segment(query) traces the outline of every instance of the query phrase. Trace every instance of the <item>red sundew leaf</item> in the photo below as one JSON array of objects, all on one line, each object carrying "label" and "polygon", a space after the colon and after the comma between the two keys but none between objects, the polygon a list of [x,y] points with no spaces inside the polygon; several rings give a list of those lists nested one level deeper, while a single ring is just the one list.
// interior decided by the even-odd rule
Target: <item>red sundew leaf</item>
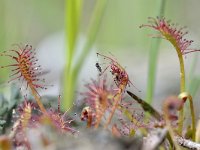
[{"label": "red sundew leaf", "polygon": [[[115,89],[116,92],[113,98],[113,102],[110,114],[104,127],[107,128],[111,121],[115,112],[115,111],[119,105],[122,99],[122,96],[124,92],[126,89],[127,85],[131,84],[133,85],[129,79],[129,77],[125,69],[114,59],[107,56],[103,55],[99,53],[97,53],[97,56],[100,56],[107,60],[110,64],[102,71],[101,72],[102,75],[107,69],[110,69],[110,71],[114,79],[114,81],[117,87],[117,89]],[[97,66],[99,71],[99,66],[96,65],[96,68]]]},{"label": "red sundew leaf", "polygon": [[62,133],[66,133],[68,132],[73,134],[77,132],[72,126],[71,128],[71,124],[74,120],[75,119],[71,119],[66,117],[66,113],[63,114],[57,111],[51,109],[47,111],[47,114],[42,115],[39,119],[40,124],[41,124],[45,125],[44,124],[53,126],[56,129]]},{"label": "red sundew leaf", "polygon": [[[85,102],[89,105],[90,111],[92,111],[94,113],[95,119],[95,128],[97,128],[100,123],[101,119],[104,115],[105,111],[108,109],[110,102],[109,104],[110,99],[109,97],[110,95],[114,95],[113,91],[106,86],[106,80],[104,77],[102,80],[101,78],[98,82],[94,80],[92,80],[92,83],[86,85],[86,86],[88,89],[88,91],[81,94],[85,95]],[[85,112],[89,112],[87,111],[82,111]]]},{"label": "red sundew leaf", "polygon": [[27,87],[31,85],[36,89],[40,88],[42,89],[46,89],[46,87],[45,86],[41,84],[42,80],[43,79],[38,78],[38,75],[42,74],[41,70],[41,66],[36,63],[38,63],[38,59],[36,58],[34,50],[31,45],[26,45],[25,47],[21,47],[21,46],[16,44],[18,48],[18,50],[12,50],[4,51],[0,56],[4,56],[8,57],[14,61],[14,63],[9,65],[3,66],[0,67],[1,68],[11,67],[12,74],[9,76],[12,77],[8,82],[10,82],[18,79],[22,81],[26,81]]},{"label": "red sundew leaf", "polygon": [[71,124],[75,119],[68,116],[67,114],[69,110],[69,109],[63,113],[61,112],[60,111],[60,103],[61,95],[59,95],[58,100],[58,105],[57,110],[51,108],[47,110],[47,114],[45,114],[42,116],[41,117],[40,122],[43,123],[47,122],[48,124],[52,125],[57,129],[63,133],[69,132],[73,134],[77,132],[72,126],[71,128]]},{"label": "red sundew leaf", "polygon": [[[102,75],[109,67],[111,69],[111,73],[113,76],[115,84],[116,82],[117,87],[124,91],[124,90],[129,83],[132,84],[127,73],[123,67],[115,60],[107,56],[103,55],[99,53],[97,53],[97,56],[101,56],[105,59],[109,60],[110,61],[110,65],[109,65],[102,71],[101,72]],[[96,64],[96,68],[97,66],[99,70],[100,70],[100,66],[98,64],[98,67]]]},{"label": "red sundew leaf", "polygon": [[[149,27],[154,29],[158,31],[159,31],[160,35],[156,35],[156,37],[162,38],[167,40],[171,42],[172,45],[184,55],[193,52],[200,51],[200,50],[192,49],[188,47],[190,47],[193,40],[187,40],[187,39],[183,37],[188,34],[188,32],[183,30],[187,27],[176,27],[178,26],[170,22],[170,21],[165,19],[164,17],[158,18],[159,17],[155,18],[149,17],[149,24],[139,26],[141,27],[139,28],[144,27]],[[153,37],[155,37],[154,35]]]},{"label": "red sundew leaf", "polygon": [[22,129],[27,128],[30,124],[31,126],[32,118],[32,110],[35,108],[34,103],[33,103],[29,101],[25,100],[22,105],[19,106],[17,112],[18,110],[19,116],[20,124],[22,128]]}]

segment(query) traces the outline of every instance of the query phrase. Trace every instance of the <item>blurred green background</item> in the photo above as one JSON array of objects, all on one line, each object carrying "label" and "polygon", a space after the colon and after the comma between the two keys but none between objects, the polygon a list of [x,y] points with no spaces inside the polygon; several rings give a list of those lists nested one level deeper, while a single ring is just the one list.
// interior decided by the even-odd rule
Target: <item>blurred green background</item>
[{"label": "blurred green background", "polygon": [[[147,92],[149,56],[152,39],[147,35],[152,33],[152,31],[145,29],[139,29],[139,25],[147,23],[148,16],[154,17],[159,16],[159,12],[161,0],[107,0],[105,6],[100,23],[97,29],[97,33],[91,46],[95,45],[95,50],[105,53],[112,52],[122,65],[126,67],[131,79],[135,86],[139,88],[142,92],[137,94],[145,98]],[[66,3],[71,0],[61,0],[57,1],[53,0],[45,0],[41,1],[37,0],[22,0],[18,1],[14,0],[0,0],[0,50],[2,51],[11,49],[13,44],[17,43],[30,44],[36,47],[46,38],[51,35],[58,32],[66,31],[67,7]],[[178,62],[175,51],[171,45],[164,41],[162,41],[159,53],[157,68],[155,86],[157,92],[155,92],[155,99],[164,99],[167,95],[178,94],[179,88],[179,73]],[[199,8],[200,1],[196,0],[166,0],[164,16],[173,22],[188,26],[189,33],[188,37],[195,40],[196,45],[193,47],[200,47],[199,37],[200,33]],[[83,37],[87,40],[88,36],[87,34],[90,29],[89,25],[96,6],[98,0],[83,0],[81,9],[77,35]],[[191,77],[187,82],[194,95],[198,92],[199,79],[198,70],[194,65],[199,63],[193,60],[195,55],[196,54],[187,55],[186,62],[186,74]],[[8,80],[9,71],[5,69],[1,69],[0,78],[0,82],[4,82]],[[3,65],[9,63],[6,57],[1,57],[0,64]],[[172,69],[175,63],[175,69]],[[192,70],[190,66],[194,66]],[[76,89],[76,85],[75,87],[72,91]],[[67,45],[67,39],[65,44]]]}]

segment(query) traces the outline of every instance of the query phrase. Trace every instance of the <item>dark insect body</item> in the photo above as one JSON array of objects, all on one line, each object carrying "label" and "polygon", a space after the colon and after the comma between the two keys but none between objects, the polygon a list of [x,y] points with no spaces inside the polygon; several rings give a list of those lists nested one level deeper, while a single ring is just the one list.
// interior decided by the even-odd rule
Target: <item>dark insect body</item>
[{"label": "dark insect body", "polygon": [[110,66],[111,72],[111,73],[113,76],[115,82],[118,88],[126,87],[128,83],[131,83],[132,84],[129,79],[128,75],[123,67],[118,63],[117,62],[117,61],[111,58],[101,54],[97,53],[97,57],[99,55],[103,57],[104,57],[104,59],[110,60],[110,65],[106,67],[104,71],[102,71],[102,75]]},{"label": "dark insect body", "polygon": [[99,72],[102,73],[102,69],[98,62],[95,64],[95,65]]}]

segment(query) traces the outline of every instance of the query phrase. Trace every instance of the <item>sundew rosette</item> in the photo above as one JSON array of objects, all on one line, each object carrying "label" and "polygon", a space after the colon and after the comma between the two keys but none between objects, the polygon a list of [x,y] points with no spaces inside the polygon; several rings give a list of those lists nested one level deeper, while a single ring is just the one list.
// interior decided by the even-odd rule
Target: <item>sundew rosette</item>
[{"label": "sundew rosette", "polygon": [[11,68],[12,73],[10,76],[11,79],[7,82],[10,82],[16,80],[20,80],[18,81],[22,83],[20,84],[26,83],[26,88],[30,88],[33,95],[39,106],[41,110],[41,111],[45,113],[46,111],[42,103],[41,102],[40,97],[37,90],[40,89],[46,89],[45,85],[42,84],[43,80],[38,77],[42,74],[41,67],[42,66],[38,65],[38,60],[35,55],[37,54],[35,52],[31,45],[25,45],[24,47],[20,45],[16,44],[17,50],[15,49],[10,50],[2,52],[0,55],[3,56],[9,57],[12,61],[13,59],[13,63],[5,66],[1,66],[1,68],[7,68],[7,67]]}]

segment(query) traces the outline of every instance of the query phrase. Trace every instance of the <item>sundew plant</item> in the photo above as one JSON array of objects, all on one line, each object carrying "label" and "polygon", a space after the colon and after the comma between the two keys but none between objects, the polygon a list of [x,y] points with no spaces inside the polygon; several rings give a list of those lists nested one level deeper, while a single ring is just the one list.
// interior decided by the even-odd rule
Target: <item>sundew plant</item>
[{"label": "sundew plant", "polygon": [[[88,56],[97,38],[102,25],[102,20],[106,13],[106,9],[109,5],[109,2],[105,0],[97,1],[90,5],[94,8],[88,20],[87,30],[84,43],[80,51],[76,50],[80,39],[81,22],[85,19],[82,15],[87,3],[80,0],[65,0],[64,19],[64,37],[66,61],[62,73],[62,84],[60,93],[55,96],[42,94],[54,86],[46,78],[49,74],[49,70],[43,67],[38,56],[39,51],[28,43],[21,44],[14,44],[10,41],[11,49],[3,48],[0,53],[1,60],[5,58],[6,62],[0,64],[0,71],[9,70],[9,74],[5,82],[1,82],[0,105],[0,149],[4,150],[21,149],[29,150],[40,149],[113,149],[126,150],[130,149],[143,150],[163,150],[200,149],[200,124],[198,108],[195,104],[199,97],[195,96],[198,90],[200,83],[198,78],[193,73],[198,57],[195,58],[187,78],[188,70],[186,66],[188,58],[198,54],[200,51],[196,45],[198,45],[198,40],[191,40],[190,29],[177,23],[174,19],[169,20],[165,11],[167,7],[165,0],[155,2],[156,15],[152,16],[146,17],[146,21],[141,21],[137,28],[139,34],[145,31],[153,33],[144,35],[144,36],[151,39],[150,53],[149,56],[147,88],[144,99],[142,94],[145,90],[141,88],[140,84],[130,72],[133,70],[137,73],[137,68],[118,59],[119,57],[115,51],[101,51],[94,47],[96,51],[93,56],[96,61],[91,64],[92,68],[96,73],[89,72],[81,83],[78,78],[81,73],[81,69],[85,69],[84,64],[89,58]],[[161,92],[163,101],[159,107],[154,105],[157,101],[153,95],[155,90],[157,60],[160,53],[164,53],[163,47],[160,41],[171,46],[167,51],[171,51],[176,56],[178,77],[176,82],[167,81],[170,85],[175,83],[179,87],[178,91],[172,88],[173,92],[164,97],[161,89],[155,92]],[[126,60],[132,60],[135,56],[131,54]],[[124,55],[128,52],[124,50],[120,55]],[[80,53],[77,60],[77,53]],[[142,4],[138,1],[138,6]],[[50,60],[56,63],[56,60]],[[81,88],[77,87],[82,84]],[[171,71],[166,70],[166,73]],[[168,76],[173,75],[169,73]]]}]

